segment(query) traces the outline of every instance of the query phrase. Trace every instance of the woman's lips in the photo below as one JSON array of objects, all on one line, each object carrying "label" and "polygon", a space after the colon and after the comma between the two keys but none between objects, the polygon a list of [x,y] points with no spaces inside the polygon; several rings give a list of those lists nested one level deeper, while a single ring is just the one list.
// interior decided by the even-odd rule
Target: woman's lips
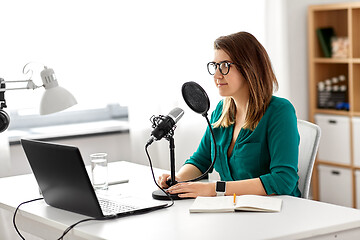
[{"label": "woman's lips", "polygon": [[227,83],[219,83],[218,82],[217,87],[221,87],[227,85]]}]

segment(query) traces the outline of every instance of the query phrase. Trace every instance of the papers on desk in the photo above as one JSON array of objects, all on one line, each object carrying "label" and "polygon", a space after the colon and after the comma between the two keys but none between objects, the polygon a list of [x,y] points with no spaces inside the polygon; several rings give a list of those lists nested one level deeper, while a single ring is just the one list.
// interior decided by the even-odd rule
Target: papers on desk
[{"label": "papers on desk", "polygon": [[234,204],[234,196],[209,197],[197,197],[192,205],[189,209],[190,213],[209,212],[224,212],[245,211],[268,212],[280,212],[282,204],[282,199],[267,196],[249,195],[242,195],[240,196],[236,196],[236,203]]}]

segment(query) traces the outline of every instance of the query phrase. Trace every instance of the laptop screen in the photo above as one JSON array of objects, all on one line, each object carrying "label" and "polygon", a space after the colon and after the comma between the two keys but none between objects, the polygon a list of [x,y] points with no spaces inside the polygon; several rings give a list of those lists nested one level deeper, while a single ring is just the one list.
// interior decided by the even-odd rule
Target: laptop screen
[{"label": "laptop screen", "polygon": [[46,203],[51,206],[73,212],[94,217],[102,217],[103,215],[99,204],[86,170],[84,163],[79,150],[77,147],[42,142],[38,141],[21,139],[21,142],[33,172],[37,181]]}]

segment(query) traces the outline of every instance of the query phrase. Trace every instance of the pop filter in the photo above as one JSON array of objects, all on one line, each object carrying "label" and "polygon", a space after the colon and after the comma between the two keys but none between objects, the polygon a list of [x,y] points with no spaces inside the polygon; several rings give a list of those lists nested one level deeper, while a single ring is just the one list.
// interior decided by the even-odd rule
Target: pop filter
[{"label": "pop filter", "polygon": [[185,182],[191,182],[200,180],[206,177],[207,177],[208,173],[213,169],[215,162],[217,154],[217,148],[215,138],[211,124],[207,116],[207,113],[210,107],[210,102],[207,94],[203,88],[198,84],[195,82],[191,81],[183,84],[182,89],[182,94],[185,101],[190,108],[197,113],[198,113],[205,117],[207,121],[212,137],[214,145],[214,155],[212,163],[208,169],[201,175],[200,176],[193,179],[184,181]]},{"label": "pop filter", "polygon": [[207,115],[207,113],[210,107],[210,102],[207,94],[203,88],[198,84],[195,82],[190,81],[183,84],[182,89],[182,94],[185,101],[190,108],[191,109],[195,112],[204,115],[202,116]]}]

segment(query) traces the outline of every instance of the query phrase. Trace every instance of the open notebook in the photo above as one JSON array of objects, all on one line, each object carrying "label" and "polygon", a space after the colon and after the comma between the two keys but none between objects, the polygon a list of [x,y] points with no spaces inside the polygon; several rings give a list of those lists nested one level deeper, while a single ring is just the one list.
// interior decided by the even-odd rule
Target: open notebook
[{"label": "open notebook", "polygon": [[280,212],[282,204],[282,199],[277,198],[273,197],[253,195],[242,195],[240,196],[236,196],[235,205],[233,196],[209,197],[197,197],[192,205],[189,210],[191,213],[204,212],[223,212],[246,211],[269,212]]}]

